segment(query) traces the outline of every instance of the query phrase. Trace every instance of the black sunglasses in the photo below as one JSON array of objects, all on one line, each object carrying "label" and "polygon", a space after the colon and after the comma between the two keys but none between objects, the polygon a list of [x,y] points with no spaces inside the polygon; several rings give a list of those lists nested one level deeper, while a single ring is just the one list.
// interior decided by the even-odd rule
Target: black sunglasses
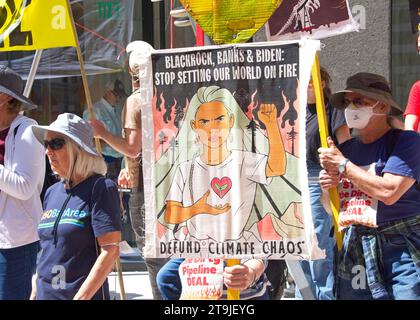
[{"label": "black sunglasses", "polygon": [[49,147],[52,150],[57,151],[55,150],[60,150],[65,144],[65,140],[61,138],[54,138],[56,139],[48,140],[44,140],[44,147],[47,148]]}]

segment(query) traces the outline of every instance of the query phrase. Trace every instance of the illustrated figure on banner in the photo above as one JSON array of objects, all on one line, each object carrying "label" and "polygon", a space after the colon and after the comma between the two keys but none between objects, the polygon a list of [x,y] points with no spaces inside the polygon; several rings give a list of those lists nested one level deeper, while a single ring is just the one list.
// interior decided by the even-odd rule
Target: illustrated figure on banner
[{"label": "illustrated figure on banner", "polygon": [[[261,191],[256,187],[267,188],[273,179],[285,175],[287,165],[295,163],[296,159],[285,152],[283,141],[279,126],[276,104],[261,104],[257,113],[259,121],[265,126],[266,137],[260,131],[249,134],[249,119],[241,109],[229,90],[215,86],[200,88],[191,100],[176,140],[192,142],[187,144],[188,150],[180,151],[180,155],[186,152],[187,154],[176,169],[165,200],[164,223],[176,225],[179,232],[174,231],[178,240],[198,239],[220,241],[238,240],[245,241],[261,241],[261,232],[266,231],[259,228],[257,220],[250,223],[252,210],[256,209],[256,194]],[[292,190],[291,196],[286,198],[282,213],[293,208],[298,199],[296,191]],[[277,190],[290,190],[290,186],[282,180],[276,180]],[[261,212],[267,213],[267,206],[262,205]],[[282,99],[287,102],[285,95]],[[278,185],[283,182],[284,186]]]}]

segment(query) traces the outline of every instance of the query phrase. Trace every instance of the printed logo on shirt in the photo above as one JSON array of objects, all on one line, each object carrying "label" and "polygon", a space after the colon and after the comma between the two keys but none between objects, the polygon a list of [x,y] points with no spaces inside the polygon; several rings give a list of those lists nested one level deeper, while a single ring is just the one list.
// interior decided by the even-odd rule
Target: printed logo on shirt
[{"label": "printed logo on shirt", "polygon": [[[63,213],[60,220],[59,224],[70,224],[82,228],[86,225],[84,222],[79,220],[85,218],[88,214],[88,212],[81,210],[74,210],[67,208]],[[56,218],[57,218],[60,210],[58,209],[51,209],[43,213],[40,224],[38,225],[38,229],[52,228],[54,226]]]}]

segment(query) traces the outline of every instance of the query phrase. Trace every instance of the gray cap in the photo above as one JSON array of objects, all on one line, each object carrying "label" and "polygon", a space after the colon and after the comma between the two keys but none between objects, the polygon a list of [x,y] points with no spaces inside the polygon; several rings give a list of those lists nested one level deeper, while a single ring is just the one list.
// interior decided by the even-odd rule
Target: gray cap
[{"label": "gray cap", "polygon": [[95,149],[93,142],[93,130],[90,124],[83,119],[76,115],[71,113],[63,113],[58,116],[57,119],[48,126],[41,126],[35,125],[31,126],[33,134],[41,144],[45,144],[44,143],[45,136],[47,131],[51,131],[60,133],[66,136],[72,140],[83,149],[87,152],[91,154],[97,156],[101,156]]},{"label": "gray cap", "polygon": [[347,81],[346,89],[335,93],[330,97],[330,101],[333,107],[340,109],[344,109],[347,105],[345,102],[345,94],[352,92],[360,94],[367,97],[387,104],[391,106],[391,115],[399,115],[403,113],[401,108],[393,98],[391,89],[387,80],[382,76],[372,73],[360,72],[348,78]]},{"label": "gray cap", "polygon": [[20,76],[15,72],[11,69],[4,65],[0,65],[0,92],[8,95],[22,102],[22,110],[29,110],[33,109],[37,107],[32,101],[24,96],[23,95],[24,86],[24,82]]}]

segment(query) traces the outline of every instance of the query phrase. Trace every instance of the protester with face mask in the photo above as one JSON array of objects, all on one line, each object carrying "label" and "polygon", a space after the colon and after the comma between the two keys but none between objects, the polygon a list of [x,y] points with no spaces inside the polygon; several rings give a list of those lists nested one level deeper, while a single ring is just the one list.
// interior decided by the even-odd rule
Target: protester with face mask
[{"label": "protester with face mask", "polygon": [[40,195],[43,185],[45,170],[45,159],[42,146],[38,143],[32,133],[30,126],[37,122],[19,114],[20,111],[33,109],[37,106],[22,94],[24,87],[24,83],[21,77],[8,67],[1,65],[0,70],[0,300],[24,300],[29,298],[31,290],[31,279],[35,270],[37,253],[39,246],[37,226],[42,214]]},{"label": "protester with face mask", "polygon": [[339,227],[344,229],[343,246],[337,261],[337,299],[409,299],[416,300],[420,299],[420,280],[419,276],[420,256],[420,192],[416,185],[420,178],[420,135],[414,132],[392,129],[387,121],[388,115],[398,115],[403,112],[393,98],[388,82],[381,76],[369,73],[358,73],[347,79],[347,89],[332,95],[331,102],[334,107],[345,110],[346,122],[350,128],[354,128],[356,137],[336,147],[331,138],[328,139],[329,148],[319,148],[321,166],[325,169],[320,174],[320,184],[325,190],[338,186],[340,201]]},{"label": "protester with face mask", "polygon": [[[315,299],[320,300],[330,300],[334,299],[333,288],[334,283],[333,266],[335,239],[331,234],[331,230],[333,225],[332,218],[327,212],[321,202],[322,192],[318,181],[319,173],[322,169],[319,162],[318,149],[321,145],[316,107],[316,102],[314,88],[312,80],[311,80],[308,87],[308,100],[306,116],[306,139],[307,161],[308,174],[312,219],[319,246],[322,250],[325,250],[325,259],[301,262],[302,269]],[[338,143],[342,143],[350,138],[349,130],[346,124],[343,110],[339,110],[332,107],[329,101],[331,95],[331,91],[330,87],[331,79],[327,71],[321,67],[321,77],[324,94],[328,128],[334,139]],[[296,298],[301,299],[300,291],[296,290]]]}]

